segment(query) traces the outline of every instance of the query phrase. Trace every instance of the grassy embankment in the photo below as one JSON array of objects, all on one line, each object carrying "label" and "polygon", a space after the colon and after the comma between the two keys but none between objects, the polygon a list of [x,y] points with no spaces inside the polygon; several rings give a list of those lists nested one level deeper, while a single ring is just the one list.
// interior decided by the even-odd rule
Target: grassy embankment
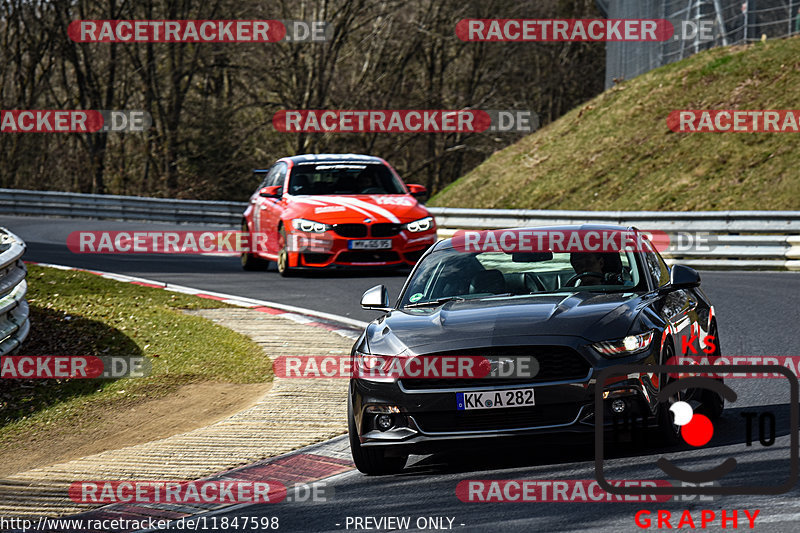
[{"label": "grassy embankment", "polygon": [[152,374],[143,378],[109,380],[83,379],[61,380],[5,379],[0,382],[0,448],[49,433],[91,431],[93,424],[109,415],[153,399],[167,397],[183,385],[205,383],[226,383],[241,384],[270,382],[272,378],[271,362],[260,347],[248,338],[203,318],[185,314],[180,310],[227,307],[223,303],[193,296],[109,280],[84,272],[66,271],[29,265],[28,298],[32,327],[30,335],[17,355],[92,355],[97,356],[146,357],[152,365]]},{"label": "grassy embankment", "polygon": [[620,84],[517,143],[497,153],[431,199],[428,205],[453,207],[594,210],[800,210],[800,133],[672,133],[665,120],[671,111],[685,109],[800,109],[800,37],[763,43],[710,50]]}]

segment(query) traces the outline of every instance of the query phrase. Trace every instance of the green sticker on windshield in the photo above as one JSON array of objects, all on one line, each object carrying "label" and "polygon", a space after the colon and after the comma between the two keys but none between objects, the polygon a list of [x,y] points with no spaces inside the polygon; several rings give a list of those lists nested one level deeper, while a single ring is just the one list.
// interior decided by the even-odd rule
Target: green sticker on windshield
[{"label": "green sticker on windshield", "polygon": [[421,293],[416,293],[409,298],[410,303],[414,303],[422,299],[423,298],[423,294]]}]

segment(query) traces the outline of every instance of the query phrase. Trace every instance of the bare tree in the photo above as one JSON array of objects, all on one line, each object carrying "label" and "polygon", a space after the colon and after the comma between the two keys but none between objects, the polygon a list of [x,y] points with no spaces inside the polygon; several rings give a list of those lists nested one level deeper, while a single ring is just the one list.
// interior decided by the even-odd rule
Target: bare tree
[{"label": "bare tree", "polygon": [[[0,101],[5,109],[143,109],[152,115],[155,125],[145,134],[94,133],[90,134],[38,135],[0,135],[0,182],[3,186],[203,198],[245,198],[252,190],[248,170],[269,164],[277,157],[293,153],[350,151],[371,153],[387,158],[407,180],[424,183],[435,193],[493,153],[520,138],[520,133],[281,133],[271,126],[272,115],[284,109],[525,109],[537,112],[545,124],[603,90],[604,49],[601,43],[464,43],[455,36],[455,26],[462,18],[580,18],[598,16],[593,0],[278,0],[268,3],[257,0],[211,0],[201,3],[185,0],[0,0]],[[328,42],[245,44],[201,43],[75,43],[66,36],[68,23],[77,19],[284,19],[328,22],[333,27]]]}]

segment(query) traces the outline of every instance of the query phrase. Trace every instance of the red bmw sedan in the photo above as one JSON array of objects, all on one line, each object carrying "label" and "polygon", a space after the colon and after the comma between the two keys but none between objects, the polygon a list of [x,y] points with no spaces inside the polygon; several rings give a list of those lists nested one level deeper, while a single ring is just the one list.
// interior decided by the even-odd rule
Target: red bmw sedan
[{"label": "red bmw sedan", "polygon": [[413,184],[405,185],[391,166],[381,158],[354,154],[318,154],[281,158],[270,169],[254,171],[262,180],[243,215],[242,230],[250,235],[250,243],[259,243],[241,256],[244,270],[264,269],[270,261],[276,261],[280,274],[285,276],[299,268],[356,267],[398,267],[413,266],[429,246],[436,242],[436,227],[434,219],[417,199],[427,194],[425,187]]}]

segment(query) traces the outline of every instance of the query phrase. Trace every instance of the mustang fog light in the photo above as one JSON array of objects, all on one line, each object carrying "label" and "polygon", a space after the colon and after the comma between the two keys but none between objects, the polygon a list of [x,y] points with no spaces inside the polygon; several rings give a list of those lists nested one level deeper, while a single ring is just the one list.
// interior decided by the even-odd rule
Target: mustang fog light
[{"label": "mustang fog light", "polygon": [[366,408],[366,412],[375,414],[380,413],[392,414],[393,413],[400,413],[400,409],[398,406],[390,405],[371,405]]},{"label": "mustang fog light", "polygon": [[376,424],[378,429],[382,431],[386,431],[392,428],[394,424],[393,416],[388,414],[380,414],[376,416]]},{"label": "mustang fog light", "polygon": [[626,404],[624,400],[621,399],[617,399],[612,402],[611,407],[611,408],[613,412],[618,414],[624,412],[626,408]]}]

